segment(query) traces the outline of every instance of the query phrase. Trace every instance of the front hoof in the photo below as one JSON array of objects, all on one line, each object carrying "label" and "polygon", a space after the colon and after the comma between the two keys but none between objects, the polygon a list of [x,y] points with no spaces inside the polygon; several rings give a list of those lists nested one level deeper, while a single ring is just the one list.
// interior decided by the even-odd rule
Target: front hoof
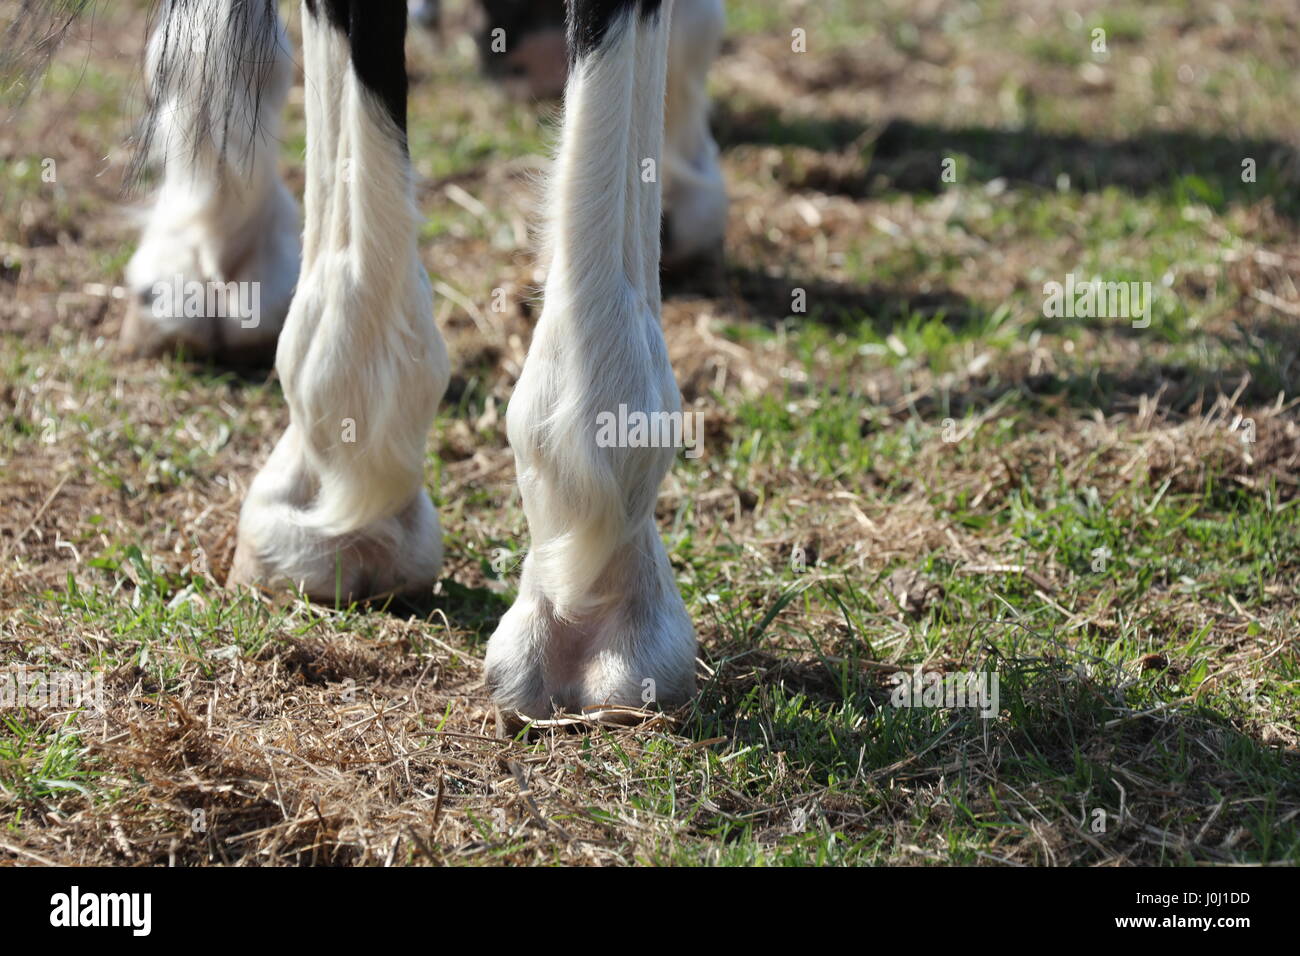
[{"label": "front hoof", "polygon": [[231,589],[247,587],[265,592],[298,591],[317,603],[343,607],[361,601],[411,595],[430,590],[437,581],[443,554],[439,521],[427,493],[421,490],[400,513],[344,535],[324,535],[301,521],[306,512],[251,494],[241,513],[238,541],[225,586]]},{"label": "front hoof", "polygon": [[571,621],[558,617],[551,602],[535,587],[527,558],[518,599],[507,612],[489,642],[485,662],[485,681],[499,712],[545,722],[557,714],[582,715],[588,723],[637,723],[660,711],[673,709],[694,697],[696,645],[695,632],[676,587],[661,543],[651,529],[633,546],[624,566],[612,569],[603,593],[618,594],[618,598]]}]

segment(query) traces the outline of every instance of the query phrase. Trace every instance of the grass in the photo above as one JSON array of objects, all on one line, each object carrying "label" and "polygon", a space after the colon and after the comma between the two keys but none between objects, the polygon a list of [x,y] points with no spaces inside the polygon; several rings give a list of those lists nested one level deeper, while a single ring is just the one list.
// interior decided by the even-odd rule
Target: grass
[{"label": "grass", "polygon": [[[1300,861],[1300,654],[1297,351],[1294,11],[1285,3],[1078,4],[1070,17],[1021,0],[940,5],[923,14],[901,0],[815,4],[783,0],[734,11],[729,45],[714,75],[717,127],[733,198],[726,267],[673,285],[663,322],[685,402],[706,415],[706,456],[679,462],[662,490],[658,521],[701,642],[700,695],[691,707],[641,726],[496,739],[480,674],[485,642],[510,601],[527,538],[502,422],[537,309],[527,226],[553,119],[476,78],[469,49],[412,43],[411,143],[426,224],[420,240],[457,373],[430,442],[427,474],[445,527],[447,563],[436,591],[414,605],[332,608],[223,592],[241,494],[288,419],[276,382],[182,362],[123,361],[111,349],[125,303],[112,292],[131,247],[116,191],[138,55],[139,10],[106,11],[94,35],[0,135],[0,650],[7,665],[104,673],[106,711],[13,706],[0,712],[0,857],[117,864],[410,863],[1164,865]],[[1155,286],[1153,323],[1045,317],[1042,284],[1073,274]],[[892,706],[893,673],[997,671],[999,711]],[[302,116],[294,103],[282,152],[291,185],[301,186]],[[1108,57],[1089,50],[1094,27],[1108,31]],[[791,50],[793,28],[807,30],[808,54]],[[44,156],[57,159],[57,183],[39,176]]]}]

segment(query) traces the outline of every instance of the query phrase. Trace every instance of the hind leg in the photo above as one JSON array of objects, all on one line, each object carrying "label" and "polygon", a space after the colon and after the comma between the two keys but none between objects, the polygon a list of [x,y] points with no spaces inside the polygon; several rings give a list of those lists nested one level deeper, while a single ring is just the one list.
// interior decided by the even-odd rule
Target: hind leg
[{"label": "hind leg", "polygon": [[246,361],[269,359],[288,310],[299,267],[299,219],[297,207],[277,171],[280,116],[294,72],[287,39],[272,2],[203,0],[191,5],[169,4],[150,41],[147,62],[151,110],[151,153],[162,165],[162,183],[148,210],[141,241],[125,272],[134,303],[123,328],[122,345],[128,352],[153,353],[182,348],[191,354]]},{"label": "hind leg", "polygon": [[663,262],[668,268],[721,255],[727,221],[728,199],[717,146],[709,126],[710,101],[707,89],[709,72],[719,53],[725,27],[725,13],[722,0],[676,0],[673,16],[667,87],[666,139],[664,149],[664,209]]},{"label": "hind leg", "polygon": [[[723,0],[676,0],[672,16],[666,96],[666,124],[663,160],[664,265],[669,268],[691,265],[692,261],[720,257],[727,222],[728,200],[717,147],[709,126],[708,76],[721,48],[726,23]],[[479,41],[485,72],[531,97],[556,98],[564,91],[565,32],[563,0],[480,0],[487,26]]]}]

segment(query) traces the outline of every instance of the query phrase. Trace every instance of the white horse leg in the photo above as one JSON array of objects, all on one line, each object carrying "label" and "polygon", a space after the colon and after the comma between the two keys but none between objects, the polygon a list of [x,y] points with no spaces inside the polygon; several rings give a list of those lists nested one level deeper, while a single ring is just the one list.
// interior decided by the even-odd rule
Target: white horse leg
[{"label": "white horse leg", "polygon": [[693,693],[696,639],[653,519],[657,490],[675,455],[673,447],[607,447],[597,437],[602,412],[680,413],[680,400],[660,326],[659,249],[661,196],[658,178],[644,176],[660,163],[671,2],[652,0],[572,0],[570,46],[574,59],[566,92],[564,130],[549,199],[550,263],[543,310],[506,421],[533,546],[523,564],[519,596],[491,638],[486,657],[486,680],[500,710],[538,718],[561,708],[680,703]]},{"label": "white horse leg", "polygon": [[709,72],[719,52],[725,28],[724,0],[676,0],[670,41],[664,165],[664,263],[671,266],[694,259],[716,255],[723,245],[728,209],[726,187],[719,161],[719,151],[709,126],[710,101],[707,89]]},{"label": "white horse leg", "polygon": [[199,0],[189,4],[168,4],[150,41],[147,60],[151,113],[149,154],[162,163],[163,181],[150,207],[140,243],[125,272],[135,299],[122,332],[122,345],[129,351],[150,353],[182,347],[192,354],[239,359],[269,358],[285,317],[298,275],[300,222],[297,207],[277,172],[281,112],[294,74],[287,40],[272,1]]},{"label": "white horse leg", "polygon": [[[718,255],[723,244],[728,210],[726,188],[709,122],[708,76],[721,48],[726,22],[723,0],[676,0],[671,23],[663,171],[664,240],[663,262],[670,267]],[[563,0],[481,0],[488,28],[480,43],[486,72],[503,80],[510,88],[521,86],[528,96],[547,98],[560,95],[564,84]],[[500,49],[491,45],[494,37],[503,41]]]},{"label": "white horse leg", "polygon": [[290,409],[290,424],[251,487],[241,513],[238,545],[230,583],[301,587],[312,599],[344,601],[431,586],[440,567],[442,552],[439,522],[423,483],[426,438],[450,374],[445,346],[433,320],[431,285],[416,251],[418,221],[405,138],[406,82],[403,47],[407,12],[401,4],[374,6],[366,0],[305,0],[303,16],[307,134],[306,222],[302,274],[279,345],[276,365]]}]

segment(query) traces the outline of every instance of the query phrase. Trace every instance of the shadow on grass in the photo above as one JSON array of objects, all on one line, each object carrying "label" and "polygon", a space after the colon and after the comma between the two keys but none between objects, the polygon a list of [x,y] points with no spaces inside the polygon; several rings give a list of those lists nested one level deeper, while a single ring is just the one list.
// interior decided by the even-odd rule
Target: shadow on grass
[{"label": "shadow on grass", "polygon": [[1134,674],[1063,645],[1049,648],[1030,639],[1003,640],[975,670],[996,670],[999,676],[999,716],[982,721],[975,710],[892,706],[888,674],[860,663],[796,662],[752,648],[722,662],[684,733],[701,740],[726,735],[736,750],[754,748],[781,754],[786,772],[858,801],[860,812],[882,813],[900,827],[938,816],[954,828],[959,844],[989,839],[1015,847],[1007,855],[1020,863],[1232,863],[1294,860],[1300,851],[1300,753],[1264,744],[1238,730],[1233,715],[1186,696],[1178,676],[1156,668]]},{"label": "shadow on grass", "polygon": [[[737,107],[722,102],[715,107],[714,128],[723,150],[742,145],[802,147],[825,153],[858,152],[858,169],[829,178],[817,169],[794,174],[814,177],[805,186],[858,196],[894,191],[935,195],[944,189],[945,160],[957,159],[959,178],[984,182],[1003,177],[1013,185],[1055,189],[1065,176],[1072,191],[1091,192],[1113,187],[1138,195],[1167,192],[1180,201],[1195,200],[1220,211],[1234,205],[1249,205],[1271,196],[1279,212],[1293,220],[1300,219],[1300,152],[1280,139],[1238,138],[1180,130],[1144,130],[1124,139],[1105,139],[1026,128],[942,127],[894,117],[875,125],[839,118],[789,117],[773,106]],[[1243,180],[1249,160],[1254,182]]]},{"label": "shadow on grass", "polygon": [[[1078,410],[1097,409],[1107,416],[1123,410],[1133,411],[1141,397],[1160,394],[1160,407],[1179,414],[1208,409],[1220,395],[1237,395],[1238,407],[1255,407],[1271,404],[1280,393],[1294,394],[1296,383],[1293,372],[1284,376],[1278,367],[1263,359],[1255,358],[1233,367],[1205,367],[1188,364],[1150,363],[1114,371],[1092,370],[1059,377],[1040,376],[1020,382],[1018,387],[1036,403],[1051,404],[1062,401]],[[973,407],[983,407],[988,401],[969,396]]]},{"label": "shadow on grass", "polygon": [[[1272,405],[1279,394],[1294,395],[1300,388],[1300,332],[1290,324],[1272,319],[1256,319],[1202,336],[1188,336],[1182,344],[1187,348],[1175,349],[1159,360],[1136,350],[1132,362],[1115,368],[1088,367],[1087,362],[1065,373],[1040,373],[1017,379],[970,384],[943,397],[945,404],[940,408],[940,396],[931,393],[916,398],[916,411],[964,415],[987,407],[1011,390],[1020,392],[1025,404],[1048,410],[1062,406],[1080,411],[1098,410],[1107,415],[1134,410],[1141,398],[1159,394],[1161,407],[1180,415],[1209,408],[1220,395],[1235,395],[1238,408]],[[1115,334],[1127,337],[1135,332],[1126,324],[1115,327]],[[1093,326],[1111,334],[1111,325]]]},{"label": "shadow on grass", "polygon": [[511,605],[508,596],[485,587],[468,587],[447,577],[442,582],[438,593],[396,597],[377,610],[404,619],[414,616],[427,621],[441,620],[443,614],[455,628],[465,630],[474,636],[473,647],[483,646]]},{"label": "shadow on grass", "polygon": [[[867,322],[876,333],[887,335],[899,321],[917,316],[938,317],[955,332],[981,327],[990,311],[951,290],[921,293],[880,285],[866,285],[767,273],[749,266],[729,264],[722,268],[665,277],[664,296],[705,296],[729,302],[742,318],[772,330],[785,322],[818,325],[833,330],[856,330]],[[807,311],[794,312],[797,293]]]},{"label": "shadow on grass", "polygon": [[[1061,176],[1068,177],[1071,190],[1089,192],[1114,187],[1138,195],[1172,191],[1180,198],[1199,201],[1219,211],[1233,205],[1248,205],[1272,195],[1283,213],[1294,219],[1300,211],[1300,202],[1288,186],[1295,183],[1300,160],[1293,146],[1277,140],[1241,139],[1183,131],[1144,131],[1125,139],[1101,139],[1037,131],[972,128],[948,129],[893,119],[868,148],[873,173],[879,173],[897,189],[912,192],[939,192],[943,187],[941,176],[945,157],[969,157],[971,177],[983,181],[1004,177],[1014,183],[1055,189]],[[1253,161],[1255,182],[1243,182],[1243,163]]]},{"label": "shadow on grass", "polygon": [[[1142,349],[1129,349],[1127,365],[1107,367],[1080,365],[1062,372],[973,380],[954,390],[915,396],[912,404],[918,413],[964,414],[986,408],[1010,391],[1019,391],[1029,403],[1111,413],[1131,409],[1141,397],[1161,393],[1161,406],[1179,413],[1210,404],[1221,394],[1235,394],[1244,381],[1237,403],[1246,407],[1272,403],[1280,393],[1290,395],[1300,391],[1300,333],[1293,323],[1275,317],[1254,315],[1210,331],[1186,332],[1163,323],[1177,320],[1157,317],[1150,328],[1134,328],[1129,321],[1104,318],[1070,320],[1037,318],[1022,327],[1021,334],[1060,335],[1087,330],[1110,339],[1171,346],[1158,357]],[[744,323],[768,329],[817,327],[854,336],[868,330],[881,341],[906,325],[937,321],[956,339],[979,341],[993,328],[997,304],[983,304],[945,287],[922,293],[895,285],[837,282],[768,273],[747,265],[729,264],[722,267],[665,279],[666,298],[706,296],[727,304]],[[807,312],[794,312],[796,292],[806,305]]]},{"label": "shadow on grass", "polygon": [[832,151],[844,149],[865,134],[869,127],[866,123],[850,118],[810,116],[788,117],[773,107],[763,106],[739,108],[724,99],[714,104],[711,122],[716,140],[723,149],[744,145],[768,145],[805,147],[821,151]]}]

